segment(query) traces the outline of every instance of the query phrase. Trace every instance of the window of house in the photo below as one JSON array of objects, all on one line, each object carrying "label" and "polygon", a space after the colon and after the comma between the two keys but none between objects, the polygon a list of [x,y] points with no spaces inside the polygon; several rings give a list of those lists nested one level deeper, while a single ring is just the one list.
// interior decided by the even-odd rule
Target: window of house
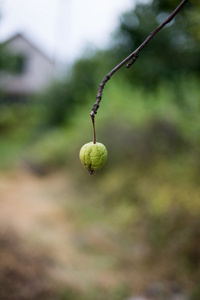
[{"label": "window of house", "polygon": [[20,74],[24,73],[25,69],[26,69],[27,57],[24,55],[19,54],[12,57],[12,72],[15,74]]}]

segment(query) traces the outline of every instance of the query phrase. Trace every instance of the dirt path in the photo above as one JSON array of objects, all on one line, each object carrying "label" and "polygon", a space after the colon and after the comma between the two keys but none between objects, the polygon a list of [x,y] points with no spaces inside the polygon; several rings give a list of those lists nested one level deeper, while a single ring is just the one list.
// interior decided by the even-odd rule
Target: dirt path
[{"label": "dirt path", "polygon": [[75,191],[73,191],[70,181],[66,174],[59,173],[43,177],[37,177],[24,170],[18,170],[11,173],[0,173],[0,223],[1,229],[14,231],[21,236],[24,242],[33,246],[33,248],[45,248],[47,252],[56,262],[53,268],[52,272],[55,277],[61,281],[82,287],[93,284],[111,285],[115,283],[117,276],[111,271],[105,270],[93,255],[80,251],[74,242],[76,233],[71,215],[67,210],[67,203],[74,195]]}]

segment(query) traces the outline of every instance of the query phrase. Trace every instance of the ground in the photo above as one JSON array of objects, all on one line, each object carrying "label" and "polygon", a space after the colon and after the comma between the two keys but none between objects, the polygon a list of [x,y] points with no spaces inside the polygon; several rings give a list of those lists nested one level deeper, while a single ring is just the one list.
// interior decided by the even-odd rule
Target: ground
[{"label": "ground", "polygon": [[[84,248],[84,239],[80,236],[77,228],[73,221],[73,214],[70,208],[71,199],[75,196],[76,192],[71,185],[69,175],[65,172],[56,173],[43,177],[38,177],[24,169],[18,169],[11,172],[5,172],[0,174],[0,228],[6,232],[14,232],[18,235],[25,245],[31,246],[33,252],[40,249],[52,259],[53,263],[50,269],[51,276],[57,281],[84,289],[89,286],[94,285],[107,287],[114,286],[121,276],[108,267],[108,263],[105,256],[81,250]],[[99,240],[98,243],[102,242],[105,247],[109,247],[109,242],[95,228],[90,230],[90,239]]]},{"label": "ground", "polygon": [[[118,232],[119,228],[109,227],[105,216],[102,220],[102,213],[98,216],[99,208],[95,198],[91,198],[86,203],[87,191],[84,196],[72,180],[72,176],[65,170],[42,176],[38,176],[23,168],[10,171],[0,172],[0,299],[5,300],[16,300],[12,297],[1,298],[1,288],[6,272],[10,273],[15,267],[15,281],[21,279],[22,294],[26,276],[29,276],[29,280],[26,284],[32,286],[28,290],[34,291],[32,285],[38,276],[44,278],[48,273],[48,281],[43,292],[43,284],[37,283],[35,295],[31,297],[17,297],[23,300],[34,300],[41,294],[49,290],[49,282],[61,289],[66,287],[87,295],[83,298],[74,297],[77,299],[93,299],[95,294],[95,299],[127,299],[132,294],[141,294],[153,283],[160,287],[160,280],[166,277],[167,270],[173,270],[170,258],[162,257],[152,264],[148,261],[146,266],[143,262],[147,249],[140,239],[136,242],[128,240]],[[166,293],[166,288],[170,283],[170,289],[167,288],[167,293],[174,285],[174,281],[165,283],[159,297],[155,299],[167,299],[168,295],[164,298],[163,293]],[[101,291],[101,297],[97,298],[97,291]],[[75,299],[72,295],[62,299]],[[12,278],[7,284],[12,286],[13,282]],[[43,295],[42,299],[52,300],[48,295],[46,299]],[[44,276],[41,270],[46,269]],[[35,262],[40,264],[34,267]],[[102,294],[104,290],[106,294]]]}]

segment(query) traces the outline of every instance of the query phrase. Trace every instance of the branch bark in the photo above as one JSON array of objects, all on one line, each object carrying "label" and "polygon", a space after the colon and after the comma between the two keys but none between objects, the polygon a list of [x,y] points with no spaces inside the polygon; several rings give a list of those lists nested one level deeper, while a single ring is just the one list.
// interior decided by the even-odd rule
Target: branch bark
[{"label": "branch bark", "polygon": [[176,8],[166,19],[166,20],[162,23],[152,32],[149,35],[141,45],[134,51],[116,66],[104,77],[100,84],[98,88],[98,92],[97,94],[96,101],[93,106],[92,110],[90,114],[92,121],[93,125],[94,137],[93,142],[96,143],[95,122],[95,114],[96,114],[99,107],[99,104],[102,98],[102,93],[105,86],[105,85],[115,72],[121,68],[121,67],[127,63],[126,67],[128,68],[134,64],[138,57],[139,52],[143,49],[156,34],[174,18],[181,9],[188,1],[189,0],[183,0]]}]

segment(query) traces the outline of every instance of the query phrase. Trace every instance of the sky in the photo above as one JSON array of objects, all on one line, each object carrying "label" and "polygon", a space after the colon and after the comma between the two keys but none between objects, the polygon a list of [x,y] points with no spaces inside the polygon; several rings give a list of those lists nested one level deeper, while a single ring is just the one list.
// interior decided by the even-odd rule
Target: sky
[{"label": "sky", "polygon": [[140,0],[51,0],[0,0],[0,10],[1,14],[0,25],[0,42],[3,41],[17,33],[22,33],[51,58],[67,62],[73,61],[77,58],[91,49],[102,48],[106,47],[111,39],[112,34],[119,23],[119,18],[122,13],[132,8]]}]

